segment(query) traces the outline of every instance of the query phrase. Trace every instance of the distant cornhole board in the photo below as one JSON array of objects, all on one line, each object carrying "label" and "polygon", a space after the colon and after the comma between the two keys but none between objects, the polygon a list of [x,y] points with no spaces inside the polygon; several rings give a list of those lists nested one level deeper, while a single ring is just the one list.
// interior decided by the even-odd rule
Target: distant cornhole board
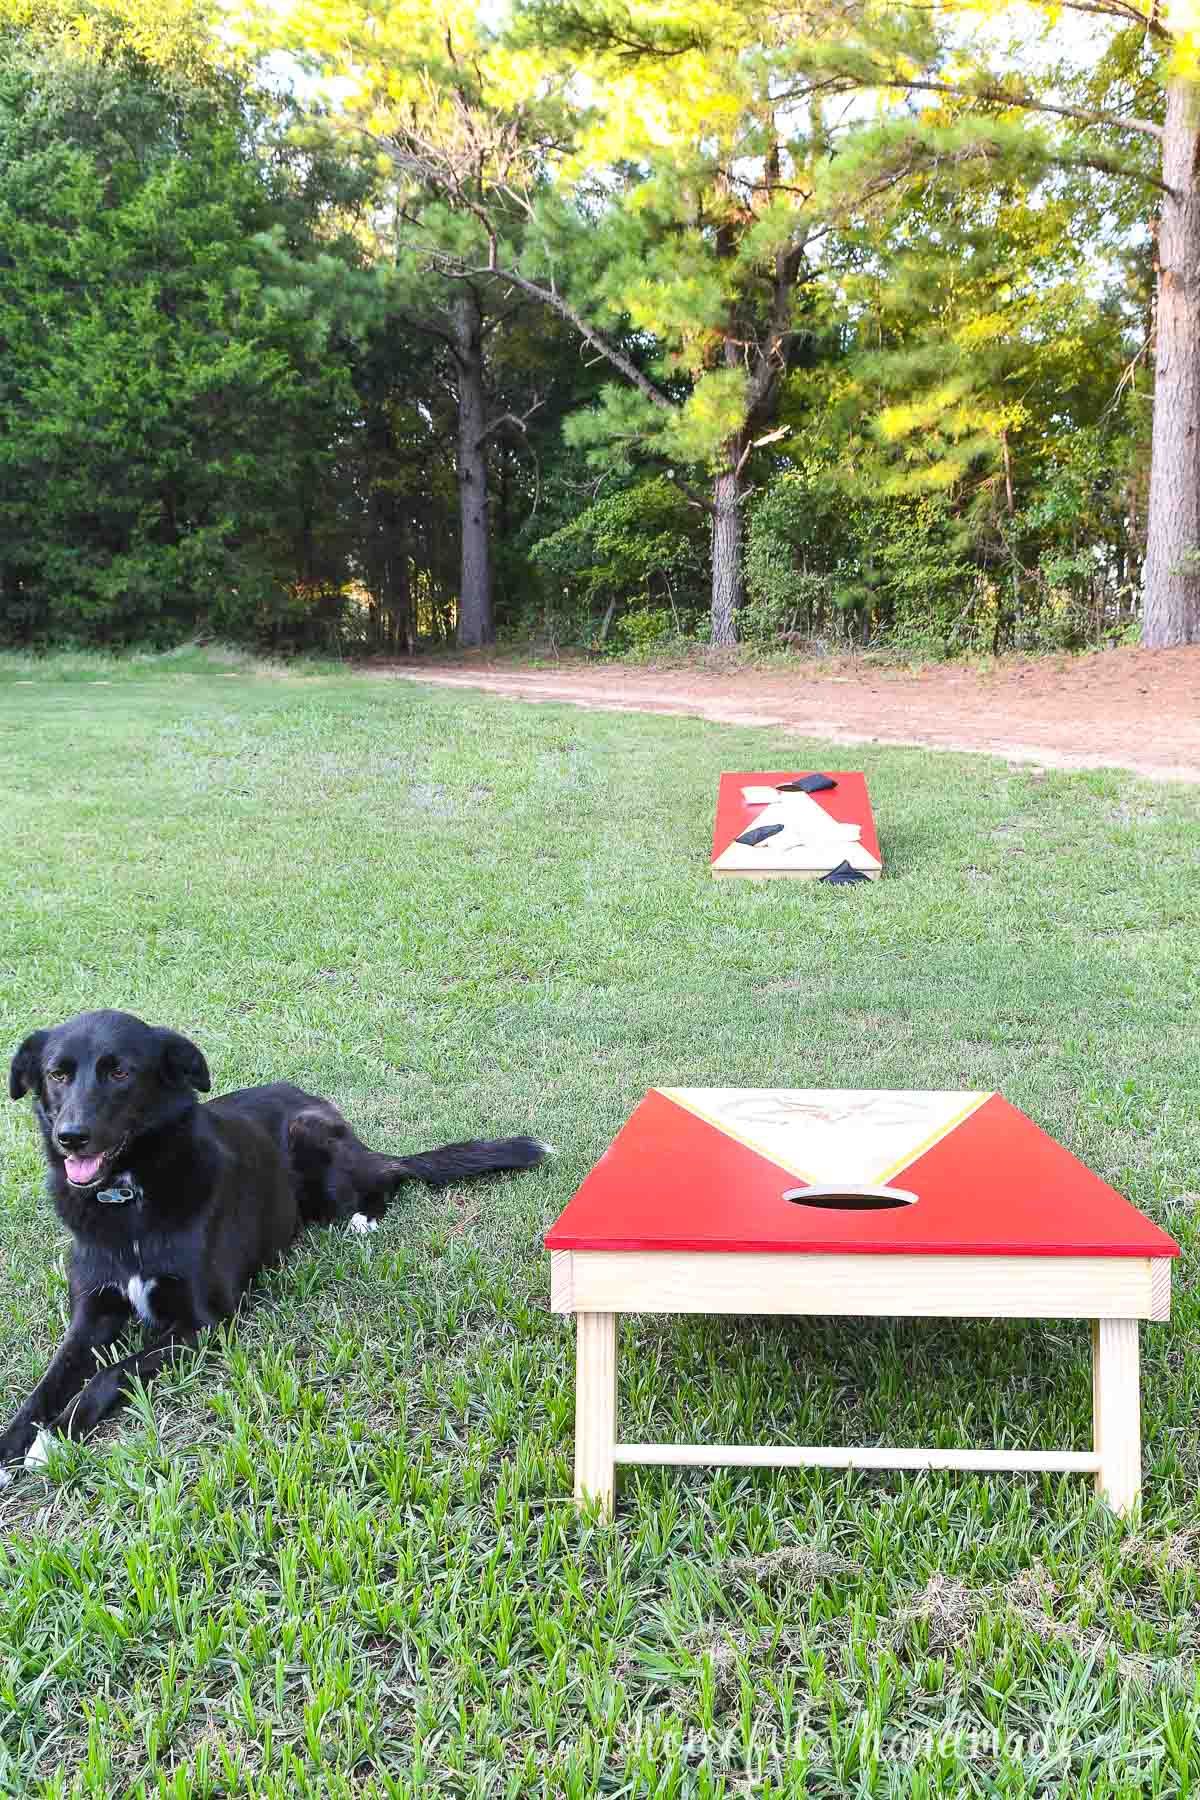
[{"label": "distant cornhole board", "polygon": [[[1171,1238],[996,1092],[661,1088],[649,1092],[548,1233],[553,1310],[577,1318],[575,1494],[612,1510],[616,1463],[1086,1472],[1116,1512],[1129,1512],[1140,1493],[1139,1320],[1169,1318]],[[1088,1451],[862,1448],[623,1443],[617,1439],[617,1318],[623,1312],[936,1317],[1086,1318],[1093,1321],[1093,1448]]]},{"label": "distant cornhole board", "polygon": [[[720,778],[711,863],[712,877],[821,879],[848,863],[852,874],[874,880],[882,873],[879,844],[864,776],[860,771],[723,773]],[[821,780],[835,784],[811,792],[796,785]]]}]

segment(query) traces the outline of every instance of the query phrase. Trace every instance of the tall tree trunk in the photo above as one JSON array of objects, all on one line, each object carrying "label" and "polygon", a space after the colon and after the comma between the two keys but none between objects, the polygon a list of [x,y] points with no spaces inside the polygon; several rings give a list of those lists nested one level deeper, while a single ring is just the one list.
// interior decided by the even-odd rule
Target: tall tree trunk
[{"label": "tall tree trunk", "polygon": [[400,508],[394,508],[391,517],[386,569],[388,612],[393,646],[411,656],[415,650],[415,643],[409,563],[407,522]]},{"label": "tall tree trunk", "polygon": [[411,580],[407,520],[402,519],[398,523],[393,555],[395,559],[394,578],[397,599],[396,604],[402,622],[401,629],[405,650],[409,656],[415,655],[417,638]]},{"label": "tall tree trunk", "polygon": [[1163,178],[1169,191],[1163,195],[1158,237],[1157,325],[1151,472],[1143,598],[1143,644],[1153,648],[1200,642],[1200,140],[1194,91],[1179,78],[1168,85],[1163,147]]},{"label": "tall tree trunk", "polygon": [[[711,641],[714,647],[733,647],[737,641],[737,615],[743,599],[742,538],[741,480],[732,465],[716,475],[713,492],[711,598]],[[736,453],[732,453],[730,461],[735,466]]]},{"label": "tall tree trunk", "polygon": [[476,647],[493,642],[491,549],[489,535],[486,454],[485,449],[486,411],[481,309],[474,289],[465,283],[458,299],[455,318],[455,357],[458,379],[458,453],[457,472],[460,508],[461,554],[457,629],[458,647]]},{"label": "tall tree trunk", "polygon": [[742,477],[736,472],[741,447],[736,442],[729,447],[727,464],[714,479],[711,548],[711,641],[714,647],[733,647],[737,642],[737,614],[744,598],[743,550]]}]

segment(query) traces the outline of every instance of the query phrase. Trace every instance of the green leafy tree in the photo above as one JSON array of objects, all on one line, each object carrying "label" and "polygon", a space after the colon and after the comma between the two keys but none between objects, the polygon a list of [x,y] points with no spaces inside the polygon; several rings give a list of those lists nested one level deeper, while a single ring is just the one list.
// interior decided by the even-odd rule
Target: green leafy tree
[{"label": "green leafy tree", "polygon": [[[384,289],[396,333],[424,338],[447,375],[457,403],[455,459],[459,505],[460,572],[457,602],[457,640],[461,648],[483,646],[494,639],[494,582],[488,460],[498,437],[522,433],[546,396],[534,391],[520,413],[507,404],[494,349],[498,332],[514,315],[513,295],[502,291],[478,264],[484,241],[470,206],[458,202],[489,191],[497,172],[486,151],[476,166],[462,159],[457,119],[493,105],[505,72],[497,67],[497,47],[472,7],[389,0],[381,7],[357,0],[311,5],[303,2],[287,8],[271,8],[252,34],[258,47],[282,45],[312,70],[337,76],[337,103],[313,105],[308,134],[317,140],[340,140],[353,157],[371,156],[387,195],[374,220],[375,253],[386,266]],[[521,214],[497,192],[492,213],[503,233],[520,237]],[[446,178],[447,163],[455,164],[454,192]]]},{"label": "green leafy tree", "polygon": [[[798,34],[793,94],[798,102],[867,93],[899,99],[903,118],[890,120],[884,161],[901,173],[915,149],[929,144],[929,127],[917,108],[950,103],[959,111],[955,132],[961,154],[1002,158],[1010,166],[1052,165],[1109,175],[1122,170],[1140,175],[1155,200],[1156,292],[1153,439],[1143,596],[1143,642],[1152,647],[1200,641],[1200,279],[1200,20],[1192,0],[1163,7],[1158,0],[1036,0],[1027,8],[1007,8],[1003,0],[981,0],[965,9],[955,0],[911,12],[862,0],[842,0],[836,32],[817,42],[804,38],[805,9],[787,7]],[[1087,65],[1054,54],[1053,29],[1064,15],[1086,17],[1092,37]],[[976,23],[973,32],[963,32],[964,13]]]},{"label": "green leafy tree", "polygon": [[[1059,146],[1006,118],[977,118],[969,106],[869,116],[828,103],[866,84],[863,68],[905,68],[914,82],[949,53],[934,24],[880,11],[808,12],[735,0],[624,5],[623,0],[576,0],[551,6],[531,2],[512,41],[531,58],[518,80],[501,58],[488,79],[440,90],[436,127],[412,113],[389,122],[391,152],[401,163],[435,172],[440,195],[473,227],[469,240],[439,252],[439,266],[459,281],[490,277],[557,310],[624,379],[567,426],[571,441],[618,474],[646,461],[666,471],[711,525],[711,641],[732,643],[743,592],[743,520],[751,487],[780,465],[780,403],[793,373],[836,344],[836,310],[852,319],[839,244],[873,229],[931,169],[969,186],[982,167],[991,179],[1032,186],[1051,165],[1118,170],[1119,160],[1099,146]],[[592,99],[563,139],[554,137],[550,99],[569,75]],[[968,464],[979,446],[962,405],[949,463]],[[515,203],[525,215],[520,237],[506,228]],[[992,431],[1007,443],[1008,429],[993,406]],[[642,355],[630,354],[629,333],[641,337]]]},{"label": "green leafy tree", "polygon": [[344,520],[327,504],[352,401],[342,358],[331,354],[340,326],[331,302],[355,256],[350,243],[328,239],[323,224],[330,174],[280,150],[262,155],[270,118],[225,74],[196,85],[189,75],[154,65],[104,17],[105,33],[45,43],[28,24],[0,33],[0,403],[7,423],[0,444],[0,626],[8,636],[119,641],[174,638],[202,622],[240,635],[278,631],[305,612],[315,593],[340,586]]},{"label": "green leafy tree", "polygon": [[[1138,190],[1121,179],[1083,184],[1034,163],[1022,179],[982,156],[946,178],[935,168],[909,177],[886,211],[840,231],[829,271],[838,293],[838,354],[790,376],[781,405],[797,472],[786,481],[787,534],[796,535],[802,496],[812,508],[811,528],[798,532],[805,556],[769,565],[771,505],[757,507],[751,584],[757,600],[769,589],[781,600],[792,563],[818,598],[836,596],[858,619],[859,635],[883,628],[929,643],[985,649],[1119,630],[1138,556],[1137,536],[1115,489],[1135,454],[1145,383],[1128,355],[1143,309],[1123,294],[1126,235],[1121,215]],[[1068,543],[1066,518],[1039,503],[1048,482],[1071,492],[1085,459],[1093,474],[1107,467],[1101,510],[1088,503]],[[1094,269],[1101,256],[1115,265],[1106,294],[1094,293]]]},{"label": "green leafy tree", "polygon": [[[570,437],[605,468],[649,461],[668,473],[709,527],[711,558],[710,635],[718,646],[733,643],[742,595],[743,518],[753,456],[779,436],[772,419],[781,381],[796,352],[812,267],[807,254],[820,231],[807,172],[812,134],[781,118],[771,94],[771,59],[760,38],[766,16],[743,22],[727,9],[660,6],[638,12],[600,4],[586,9],[557,7],[528,12],[517,45],[534,56],[528,76],[554,95],[579,71],[602,99],[574,121],[569,142],[553,137],[552,114],[543,109],[537,143],[515,132],[502,108],[463,104],[458,108],[451,152],[409,133],[406,154],[439,160],[447,194],[476,220],[488,241],[477,267],[557,311],[625,380],[606,387],[597,406],[570,423]],[[519,246],[505,240],[495,194],[518,199],[527,220]],[[480,164],[483,145],[496,172],[489,192],[469,191],[462,172]]]},{"label": "green leafy tree", "polygon": [[[731,642],[741,591],[741,529],[749,461],[762,442],[791,343],[793,302],[807,238],[790,226],[791,150],[778,140],[762,77],[745,78],[746,32],[732,54],[688,42],[692,92],[683,108],[658,56],[648,59],[623,141],[612,138],[613,110],[580,116],[570,104],[576,34],[570,17],[554,20],[554,41],[516,43],[483,30],[473,9],[393,0],[381,15],[359,0],[295,9],[288,12],[282,38],[292,49],[321,57],[349,88],[338,104],[350,128],[368,135],[409,186],[408,226],[422,235],[420,276],[428,297],[433,274],[457,284],[455,360],[472,363],[483,294],[490,288],[502,308],[520,294],[556,310],[632,384],[603,396],[592,434],[598,454],[620,461],[631,449],[679,473],[692,504],[712,519],[714,641]],[[692,148],[698,119],[711,103],[732,117],[698,149]],[[599,201],[578,173],[581,159],[617,172]],[[477,404],[460,444],[460,466],[489,427]],[[666,155],[648,129],[648,110],[672,115]],[[590,78],[607,80],[606,49],[588,47]],[[768,171],[761,182],[734,169],[749,156]],[[464,506],[464,545],[483,535]],[[629,352],[626,325],[639,336],[649,355]]]},{"label": "green leafy tree", "polygon": [[667,634],[691,635],[704,612],[707,560],[693,528],[693,515],[675,484],[660,476],[600,497],[534,546],[532,555],[553,595],[554,607],[574,634],[602,649],[611,641],[633,646]]}]

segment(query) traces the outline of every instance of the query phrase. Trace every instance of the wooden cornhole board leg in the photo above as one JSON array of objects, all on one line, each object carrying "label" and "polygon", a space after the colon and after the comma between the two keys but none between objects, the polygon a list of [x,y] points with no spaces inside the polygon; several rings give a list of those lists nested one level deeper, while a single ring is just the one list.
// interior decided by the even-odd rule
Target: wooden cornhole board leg
[{"label": "wooden cornhole board leg", "polygon": [[1119,1515],[1126,1515],[1137,1505],[1141,1487],[1140,1397],[1138,1320],[1132,1317],[1093,1320],[1093,1399],[1094,1447],[1101,1460],[1095,1477],[1097,1494]]},{"label": "wooden cornhole board leg", "polygon": [[597,1501],[606,1518],[614,1512],[615,1484],[617,1314],[609,1312],[577,1312],[575,1458],[574,1495],[577,1502]]},{"label": "wooden cornhole board leg", "polygon": [[[1126,1517],[1139,1503],[1141,1486],[1139,1321],[1127,1317],[1092,1321],[1094,1450],[1101,1462],[1095,1477],[1097,1493],[1116,1514]],[[614,1511],[617,1379],[617,1314],[609,1312],[577,1312],[574,1497],[578,1503],[597,1502],[603,1515],[610,1518]],[[736,1452],[726,1457],[715,1455],[713,1461],[738,1461]]]},{"label": "wooden cornhole board leg", "polygon": [[[1127,1516],[1139,1503],[1141,1487],[1139,1321],[1127,1318],[1093,1320],[1093,1387],[1094,1449],[1101,1462],[1095,1476],[1097,1493],[1117,1515]],[[618,1314],[607,1312],[580,1312],[576,1314],[577,1343],[574,1496],[578,1503],[597,1502],[603,1516],[611,1518],[615,1503],[615,1476]],[[737,1450],[713,1454],[713,1462],[738,1462]]]}]

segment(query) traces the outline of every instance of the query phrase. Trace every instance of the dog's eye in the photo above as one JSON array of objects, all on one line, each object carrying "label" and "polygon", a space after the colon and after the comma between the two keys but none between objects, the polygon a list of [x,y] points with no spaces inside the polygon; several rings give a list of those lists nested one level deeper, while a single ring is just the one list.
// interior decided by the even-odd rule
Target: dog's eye
[{"label": "dog's eye", "polygon": [[69,1078],[69,1071],[59,1069],[48,1072],[48,1080],[56,1084],[61,1084],[66,1082]]},{"label": "dog's eye", "polygon": [[110,1079],[116,1081],[124,1081],[127,1077],[127,1071],[122,1067],[118,1066],[113,1068],[109,1071]]}]

